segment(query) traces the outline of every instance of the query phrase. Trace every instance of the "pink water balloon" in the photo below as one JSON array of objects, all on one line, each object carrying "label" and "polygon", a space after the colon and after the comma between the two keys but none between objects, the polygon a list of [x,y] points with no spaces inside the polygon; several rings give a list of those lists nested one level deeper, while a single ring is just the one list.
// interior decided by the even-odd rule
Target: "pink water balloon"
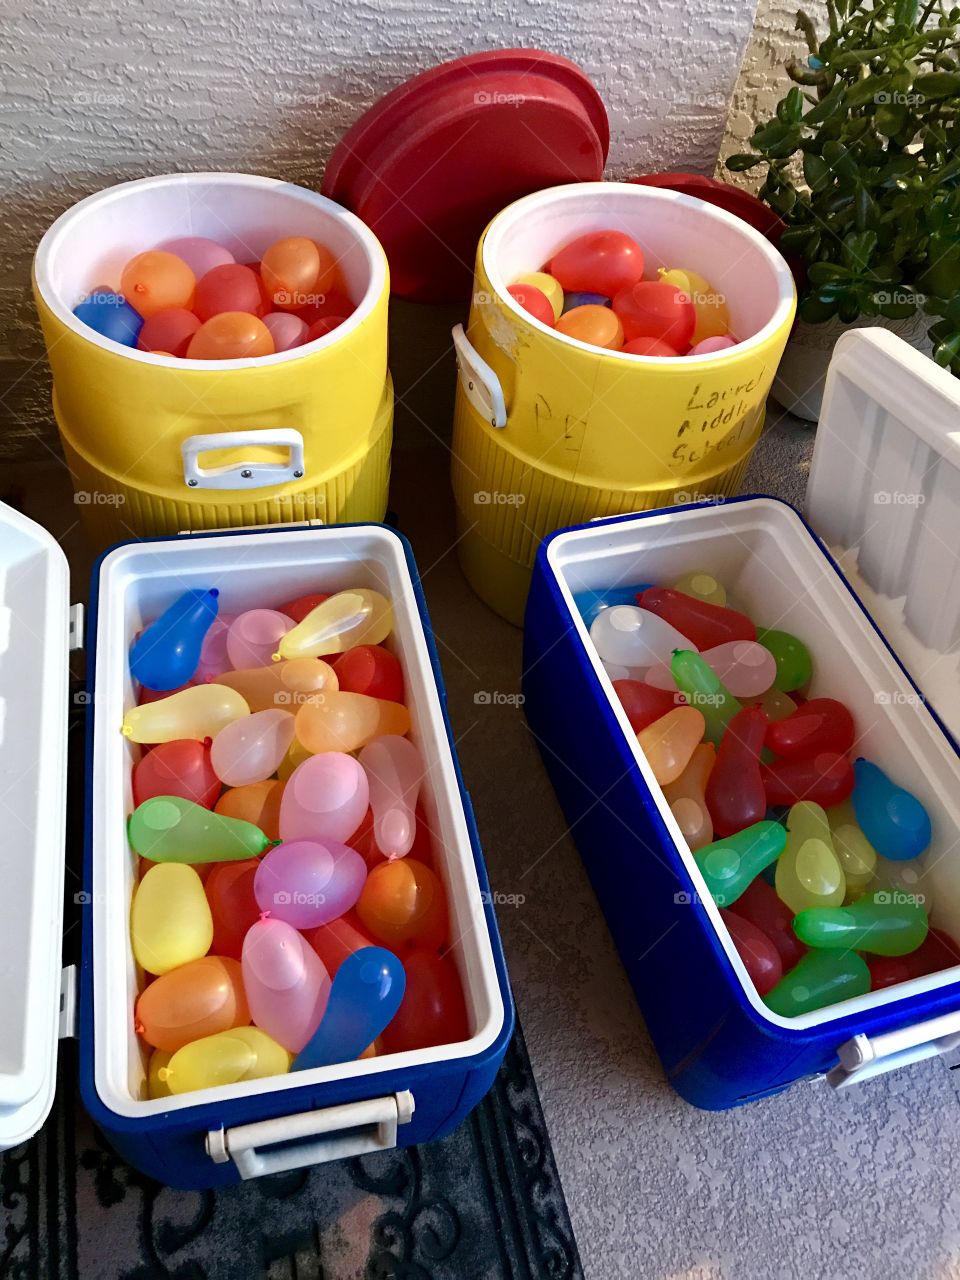
[{"label": "pink water balloon", "polygon": [[644,683],[648,684],[655,688],[670,691],[676,690],[677,686],[669,664],[659,663],[651,667],[640,677]]},{"label": "pink water balloon", "polygon": [[374,815],[374,837],[378,848],[386,857],[401,857],[410,852],[416,832],[415,806],[424,775],[424,767],[419,751],[407,738],[395,735],[384,735],[369,742],[359,754],[359,761],[366,772],[369,783],[370,804]]},{"label": "pink water balloon", "polygon": [[242,977],[251,1015],[255,1024],[293,1054],[299,1052],[314,1034],[325,1012],[332,983],[325,966],[304,938],[290,925],[279,919],[262,918],[246,932],[242,952]]},{"label": "pink water balloon", "polygon": [[306,341],[309,327],[301,318],[290,312],[273,312],[264,317],[263,322],[273,337],[276,351],[280,352],[292,349],[301,345]]},{"label": "pink water balloon", "polygon": [[227,652],[227,637],[230,626],[235,620],[236,614],[219,614],[214,620],[205,637],[201,648],[200,659],[194,678],[197,683],[210,681],[232,668]]},{"label": "pink water balloon", "polygon": [[686,352],[688,356],[708,354],[717,354],[738,345],[735,339],[727,335],[706,337]]},{"label": "pink water balloon", "polygon": [[289,840],[270,850],[262,859],[255,875],[254,892],[260,909],[298,929],[314,928],[338,918],[355,905],[367,877],[366,863],[355,850],[335,840]]},{"label": "pink water balloon", "polygon": [[227,653],[232,667],[236,670],[269,665],[281,638],[294,627],[293,620],[278,611],[266,609],[253,609],[239,615],[230,626],[227,637]]},{"label": "pink water balloon", "polygon": [[760,696],[772,687],[777,673],[777,667],[773,654],[760,643],[749,641],[729,641],[702,652],[701,656],[733,696],[739,698]]},{"label": "pink water balloon", "polygon": [[234,255],[221,244],[209,238],[192,236],[172,239],[157,247],[162,251],[176,255],[189,266],[198,280],[209,271],[216,267],[235,263]]},{"label": "pink water balloon", "polygon": [[226,786],[237,787],[266,780],[274,774],[285,757],[294,739],[295,717],[291,712],[280,709],[270,709],[257,712],[230,723],[214,737],[210,753],[211,764],[215,773]]},{"label": "pink water balloon", "polygon": [[280,809],[279,830],[282,840],[325,838],[345,842],[357,831],[367,811],[370,796],[367,774],[356,758],[343,752],[331,751],[309,757],[295,768],[287,781]]}]

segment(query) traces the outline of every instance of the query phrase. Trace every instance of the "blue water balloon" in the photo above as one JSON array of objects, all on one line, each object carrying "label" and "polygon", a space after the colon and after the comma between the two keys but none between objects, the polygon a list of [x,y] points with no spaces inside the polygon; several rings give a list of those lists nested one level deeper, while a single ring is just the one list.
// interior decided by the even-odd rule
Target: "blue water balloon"
[{"label": "blue water balloon", "polygon": [[855,785],[852,800],[857,821],[864,835],[879,854],[893,861],[906,861],[919,856],[929,845],[932,834],[931,820],[925,807],[913,794],[898,786],[876,764],[861,758],[854,762]]},{"label": "blue water balloon", "polygon": [[101,335],[127,347],[135,347],[144,321],[138,312],[120,294],[104,289],[94,291],[73,310],[73,315]]},{"label": "blue water balloon", "polygon": [[130,668],[133,678],[146,688],[156,691],[167,691],[179,688],[192,678],[198,667],[203,640],[218,612],[218,592],[215,588],[186,591],[137,637],[130,649]]},{"label": "blue water balloon", "polygon": [[587,305],[597,305],[607,307],[613,305],[610,297],[599,293],[584,291],[577,291],[564,294],[563,315],[576,307]]},{"label": "blue water balloon", "polygon": [[381,947],[365,947],[354,952],[343,961],[334,976],[325,1013],[314,1035],[293,1062],[291,1070],[302,1070],[356,1060],[389,1024],[398,1011],[405,989],[405,973],[402,963],[393,953]]}]

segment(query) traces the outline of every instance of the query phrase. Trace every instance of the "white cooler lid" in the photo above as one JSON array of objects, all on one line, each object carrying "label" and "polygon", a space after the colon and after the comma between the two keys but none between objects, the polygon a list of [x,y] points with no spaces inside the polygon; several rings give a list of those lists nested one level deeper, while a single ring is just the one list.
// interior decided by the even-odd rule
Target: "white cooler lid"
[{"label": "white cooler lid", "polygon": [[892,333],[877,328],[852,330],[838,340],[828,373],[806,496],[806,511],[812,526],[834,553],[851,584],[922,692],[956,739],[960,739],[960,389],[960,381]]},{"label": "white cooler lid", "polygon": [[33,1135],[47,1118],[55,1092],[60,1013],[62,919],[65,847],[70,604],[68,564],[60,546],[47,531],[0,502],[0,1150],[17,1145]]}]

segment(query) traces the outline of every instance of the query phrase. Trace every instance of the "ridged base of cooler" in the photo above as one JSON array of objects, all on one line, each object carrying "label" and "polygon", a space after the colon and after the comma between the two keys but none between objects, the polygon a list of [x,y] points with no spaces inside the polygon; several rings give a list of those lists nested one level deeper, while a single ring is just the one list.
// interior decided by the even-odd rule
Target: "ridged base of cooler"
[{"label": "ridged base of cooler", "polygon": [[244,494],[235,490],[189,490],[184,483],[177,491],[133,487],[107,468],[101,467],[80,449],[54,406],[62,443],[73,483],[77,505],[87,533],[94,545],[104,547],[119,540],[205,530],[319,520],[326,524],[382,521],[387,509],[393,422],[393,394],[390,382],[365,448],[339,470],[325,472],[309,465],[303,483],[285,485]]},{"label": "ridged base of cooler", "polygon": [[738,493],[761,431],[762,410],[755,438],[733,464],[704,479],[679,481],[668,487],[599,488],[556,473],[514,453],[509,446],[508,432],[492,432],[472,409],[458,389],[453,445],[452,481],[457,515],[457,552],[460,565],[473,590],[493,610],[517,626],[521,626],[536,552],[543,538],[560,528],[585,523],[596,517],[628,514],[712,497],[723,498]]}]

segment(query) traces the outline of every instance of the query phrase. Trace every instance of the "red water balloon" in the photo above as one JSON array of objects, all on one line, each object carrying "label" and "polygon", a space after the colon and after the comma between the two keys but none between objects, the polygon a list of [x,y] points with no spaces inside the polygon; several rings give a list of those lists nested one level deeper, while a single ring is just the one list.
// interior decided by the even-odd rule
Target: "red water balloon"
[{"label": "red water balloon", "polygon": [[852,793],[854,785],[854,771],[848,758],[843,754],[825,751],[811,758],[785,759],[760,767],[768,806],[790,806],[801,801],[812,801],[826,808],[842,803]]},{"label": "red water balloon", "polygon": [[591,232],[581,235],[556,253],[545,270],[560,283],[565,292],[592,292],[611,297],[642,279],[644,266],[644,256],[640,245],[631,237],[620,231],[609,230]]},{"label": "red water balloon", "polygon": [[660,339],[681,353],[689,348],[696,323],[696,310],[691,300],[675,286],[657,281],[640,281],[613,296],[613,309],[620,319],[626,340],[630,342],[641,337]]},{"label": "red water balloon", "polygon": [[555,323],[555,319],[553,307],[545,294],[533,285],[525,284],[518,284],[507,287],[507,294],[516,301],[520,307],[546,326],[553,329]]},{"label": "red water balloon", "polygon": [[363,948],[378,945],[364,929],[353,910],[335,920],[320,926],[306,933],[307,940],[324,964],[330,976],[333,977],[339,967],[348,956]]},{"label": "red water balloon", "polygon": [[794,912],[779,898],[774,889],[763,877],[759,875],[737,899],[730,912],[751,923],[769,938],[780,955],[783,972],[787,972],[797,964],[807,950],[794,933],[793,926]]},{"label": "red water balloon", "polygon": [[289,617],[296,623],[300,622],[315,608],[329,598],[329,593],[315,593],[301,596],[282,605],[277,606],[277,611]]},{"label": "red water balloon", "polygon": [[201,321],[206,321],[216,315],[228,312],[245,312],[260,317],[266,312],[259,278],[249,267],[239,264],[227,264],[211,270],[197,283],[194,310]]},{"label": "red water balloon", "polygon": [[145,320],[138,337],[138,348],[143,351],[155,353],[166,353],[179,358],[184,358],[191,339],[200,326],[201,321],[193,312],[182,308],[171,308],[154,314]]},{"label": "red water balloon", "polygon": [[651,587],[637,594],[637,603],[643,608],[663,618],[702,651],[710,649],[730,641],[756,641],[756,626],[746,615],[693,597],[672,588]]},{"label": "red water balloon", "polygon": [[671,358],[678,358],[682,353],[669,343],[654,337],[640,336],[625,344],[622,349],[624,353],[650,357]]},{"label": "red water balloon", "polygon": [[708,810],[713,821],[715,839],[729,836],[763,819],[767,809],[767,800],[760,767],[760,758],[767,727],[766,717],[760,706],[745,707],[731,718],[721,738],[715,763],[710,773],[705,793]]},{"label": "red water balloon", "polygon": [[466,1007],[458,974],[451,958],[418,949],[402,955],[406,978],[405,992],[397,1014],[382,1034],[384,1051],[392,1053],[453,1043],[466,1039],[469,1035]]},{"label": "red water balloon", "polygon": [[210,809],[216,802],[221,792],[221,784],[211,765],[209,741],[176,740],[158,744],[138,761],[132,772],[133,801],[136,806],[155,796],[176,796]]},{"label": "red water balloon", "polygon": [[215,864],[205,882],[205,889],[213,920],[214,934],[211,950],[214,954],[224,955],[239,960],[247,930],[259,919],[261,912],[254,894],[254,881],[260,859],[247,859],[240,861],[226,862]]},{"label": "red water balloon", "polygon": [[848,709],[839,701],[829,698],[812,698],[788,716],[769,725],[765,744],[777,755],[786,758],[808,758],[825,751],[844,753],[852,748],[856,734],[854,720]]},{"label": "red water balloon", "polygon": [[404,701],[404,684],[402,668],[398,658],[388,650],[379,645],[361,645],[347,651],[333,664],[341,691],[364,694],[383,700],[400,702]]},{"label": "red water balloon", "polygon": [[680,705],[683,700],[678,691],[664,690],[634,679],[621,679],[613,681],[613,686],[634,731],[638,733]]},{"label": "red water balloon", "polygon": [[779,982],[783,972],[782,958],[772,940],[757,926],[731,910],[721,908],[720,912],[749,976],[760,995],[764,996]]}]

